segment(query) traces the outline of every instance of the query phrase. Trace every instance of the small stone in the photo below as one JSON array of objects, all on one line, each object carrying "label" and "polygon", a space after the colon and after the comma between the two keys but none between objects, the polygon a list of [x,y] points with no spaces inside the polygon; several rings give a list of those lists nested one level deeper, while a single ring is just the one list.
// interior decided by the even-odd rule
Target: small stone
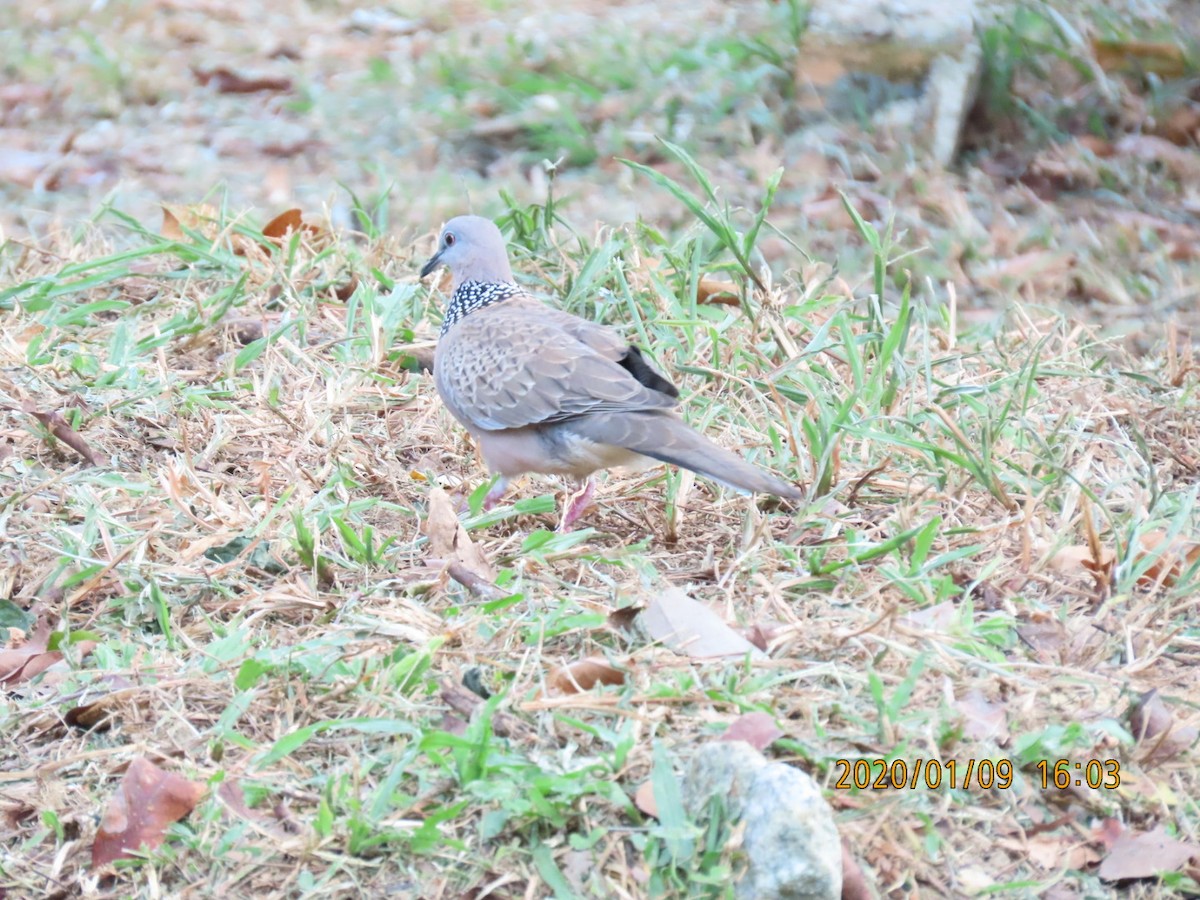
[{"label": "small stone", "polygon": [[704,818],[711,797],[721,797],[731,822],[740,827],[743,848],[748,868],[737,885],[737,895],[744,900],[836,900],[842,893],[842,850],[832,811],[814,780],[802,771],[786,764],[769,761],[744,741],[705,743],[691,757],[682,781],[683,802],[693,820]]}]

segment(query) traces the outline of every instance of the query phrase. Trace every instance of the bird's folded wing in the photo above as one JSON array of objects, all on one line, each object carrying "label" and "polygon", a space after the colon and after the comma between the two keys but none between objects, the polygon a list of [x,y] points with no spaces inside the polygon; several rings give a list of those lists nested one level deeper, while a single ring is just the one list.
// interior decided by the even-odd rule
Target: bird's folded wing
[{"label": "bird's folded wing", "polygon": [[642,385],[627,369],[569,333],[553,315],[543,316],[526,308],[514,307],[510,312],[500,308],[476,313],[462,320],[439,343],[434,371],[440,394],[459,420],[483,430],[499,430],[560,421],[589,413],[672,408],[676,403],[672,397]]}]

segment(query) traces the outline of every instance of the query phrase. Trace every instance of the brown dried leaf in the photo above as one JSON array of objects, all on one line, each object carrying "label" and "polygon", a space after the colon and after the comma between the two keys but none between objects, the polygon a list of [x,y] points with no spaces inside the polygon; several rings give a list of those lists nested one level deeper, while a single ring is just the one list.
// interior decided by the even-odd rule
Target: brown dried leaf
[{"label": "brown dried leaf", "polygon": [[1143,134],[1133,134],[1121,138],[1116,145],[1117,152],[1146,162],[1160,163],[1176,178],[1190,181],[1200,176],[1200,156],[1191,150],[1180,147],[1164,138]]},{"label": "brown dried leaf", "polygon": [[665,590],[650,601],[642,615],[642,623],[653,640],[659,641],[676,652],[695,658],[711,658],[749,655],[753,658],[760,659],[765,656],[759,649],[735,631],[717,614],[682,591],[672,587]]},{"label": "brown dried leaf", "polygon": [[844,838],[841,843],[842,849],[842,887],[841,900],[872,900],[874,895],[868,886],[865,875],[854,857],[847,843]]},{"label": "brown dried leaf", "polygon": [[193,74],[199,83],[206,86],[212,82],[219,93],[252,93],[264,91],[273,92],[286,92],[292,89],[291,79],[284,77],[258,76],[244,76],[224,66],[219,66],[212,69],[206,70],[199,67],[192,67]]},{"label": "brown dried leaf", "polygon": [[280,214],[270,221],[262,230],[263,235],[278,245],[282,245],[289,232],[302,232],[309,237],[318,237],[323,233],[320,227],[303,221],[303,215],[300,209],[290,209]]},{"label": "brown dried leaf", "polygon": [[1166,532],[1156,530],[1143,534],[1139,540],[1142,558],[1153,555],[1157,557],[1139,580],[1139,585],[1148,586],[1160,582],[1167,586],[1173,586],[1181,574],[1200,559],[1200,543],[1179,537],[1169,541]]},{"label": "brown dried leaf", "polygon": [[303,226],[302,211],[297,208],[287,210],[273,218],[262,230],[263,236],[280,242],[289,231],[299,231]]},{"label": "brown dried leaf", "polygon": [[606,622],[609,628],[623,632],[631,632],[635,621],[644,608],[639,606],[627,606],[612,611],[607,615]]},{"label": "brown dried leaf", "polygon": [[945,601],[914,611],[902,617],[901,622],[910,627],[924,630],[939,631],[945,631],[951,628],[958,616],[958,608],[953,601]]},{"label": "brown dried leaf", "polygon": [[589,691],[597,685],[621,685],[625,683],[626,677],[625,672],[616,668],[601,657],[588,657],[554,669],[547,678],[549,694],[566,695]]},{"label": "brown dried leaf", "polygon": [[1200,845],[1179,841],[1167,835],[1164,827],[1160,825],[1151,831],[1138,833],[1127,831],[1117,839],[1108,855],[1099,866],[1098,873],[1101,879],[1107,881],[1152,877],[1161,873],[1174,872],[1184,867],[1190,859],[1200,854]]},{"label": "brown dried leaf", "polygon": [[459,521],[448,494],[441,487],[433,486],[429,496],[429,510],[424,529],[428,538],[431,557],[444,561],[450,567],[457,561],[462,567],[454,567],[449,574],[473,592],[477,591],[479,583],[476,579],[485,583],[495,591],[500,592],[493,584],[495,573],[480,549],[473,543],[466,530]]},{"label": "brown dried leaf", "polygon": [[1008,737],[1005,708],[1002,704],[989,702],[981,691],[975,689],[968,692],[954,703],[954,707],[964,717],[963,730],[964,737],[974,740],[990,740],[1003,743]]},{"label": "brown dried leaf", "polygon": [[635,793],[634,801],[637,808],[647,815],[658,819],[658,813],[656,800],[654,795],[653,784],[651,780],[647,779],[638,788]]},{"label": "brown dried leaf", "polygon": [[1196,727],[1177,725],[1172,714],[1156,690],[1152,689],[1141,695],[1128,711],[1130,729],[1144,755],[1142,759],[1143,763],[1161,762],[1179,755],[1195,744],[1200,732]]},{"label": "brown dried leaf", "polygon": [[716,279],[710,276],[701,276],[697,285],[697,303],[716,304],[732,306],[738,306],[740,301],[738,297],[737,286],[731,282]]},{"label": "brown dried leaf", "polygon": [[185,205],[172,205],[162,204],[163,222],[159,232],[167,239],[177,241],[185,241],[189,239],[184,229],[199,233],[207,240],[215,240],[217,233],[218,210],[209,204]]},{"label": "brown dried leaf", "polygon": [[82,436],[72,428],[59,411],[46,412],[39,410],[31,400],[22,401],[22,411],[38,420],[58,440],[75,450],[91,466],[103,466],[106,461],[102,455],[89,446]]},{"label": "brown dried leaf", "polygon": [[1111,571],[1116,559],[1115,551],[1102,547],[1098,558],[1094,557],[1092,550],[1086,545],[1076,545],[1063,548],[1055,553],[1049,562],[1049,568],[1065,574],[1080,574],[1087,572],[1096,575],[1108,575]]},{"label": "brown dried leaf", "polygon": [[753,711],[737,718],[718,739],[722,741],[743,741],[760,751],[768,747],[785,734],[776,725],[773,717],[761,711]]},{"label": "brown dried leaf", "polygon": [[[44,619],[38,623],[32,634],[20,645],[0,650],[0,685],[13,685],[27,681],[44,672],[52,666],[63,659],[64,653],[59,650],[51,651],[47,649],[51,631],[48,622]],[[85,656],[95,647],[95,641],[81,641],[75,645],[80,656]]]},{"label": "brown dried leaf", "polygon": [[153,848],[163,843],[167,826],[189,814],[206,791],[205,785],[163,770],[142,756],[132,760],[118,788],[105,809],[93,847],[92,864],[94,868],[105,866],[117,859],[128,856],[142,846]]},{"label": "brown dried leaf", "polygon": [[1098,65],[1107,72],[1152,73],[1168,79],[1181,78],[1187,71],[1187,58],[1183,49],[1178,44],[1158,41],[1112,40],[1092,38],[1092,49]]}]

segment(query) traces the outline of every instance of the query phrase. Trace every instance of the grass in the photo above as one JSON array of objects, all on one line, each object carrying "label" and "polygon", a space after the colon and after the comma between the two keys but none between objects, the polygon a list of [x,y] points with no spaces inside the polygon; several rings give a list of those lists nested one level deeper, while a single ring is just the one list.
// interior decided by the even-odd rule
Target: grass
[{"label": "grass", "polygon": [[[1195,724],[1195,648],[1198,387],[1189,334],[1195,270],[1176,173],[1159,161],[1082,155],[1070,135],[1117,139],[1131,127],[1111,110],[1142,95],[1095,71],[1044,7],[1031,3],[982,36],[991,71],[984,122],[960,177],[921,171],[883,136],[849,131],[815,158],[792,146],[796,112],[788,94],[803,17],[795,4],[723,13],[686,37],[604,25],[574,54],[564,31],[497,40],[487,9],[408,56],[404,37],[378,46],[340,25],[345,58],[279,62],[299,85],[277,108],[288,126],[344,116],[321,186],[339,196],[321,230],[276,243],[262,233],[273,208],[246,208],[236,172],[222,191],[208,171],[189,194],[209,204],[170,229],[114,200],[0,249],[0,625],[25,630],[45,616],[66,660],[34,681],[6,686],[0,720],[0,886],[12,895],[447,896],[725,896],[744,859],[725,811],[689,822],[675,782],[680,754],[749,710],[768,712],[786,735],[769,751],[822,783],[850,851],[882,895],[1104,896],[1117,890],[1096,873],[1110,821],[1197,841],[1196,770],[1190,745],[1164,755],[1136,736],[1129,711],[1143,691],[1158,689],[1177,733]],[[808,490],[793,511],[663,469],[609,476],[577,533],[555,534],[557,482],[530,478],[485,513],[486,474],[416,362],[434,343],[444,296],[414,279],[428,242],[405,243],[443,212],[461,212],[463,187],[507,229],[518,278],[580,315],[619,327],[681,385],[688,421]],[[37,29],[0,33],[19,78],[90,71],[62,109],[87,125],[92,106],[131,128],[148,89],[190,110],[191,81],[129,60],[164,59],[139,5],[110,6],[76,29],[63,57],[44,52]],[[140,754],[211,788],[162,846],[120,866],[116,882],[95,888],[87,850],[128,760]],[[766,660],[695,661],[656,644],[624,612],[678,586],[766,644]],[[856,761],[1012,764],[1009,787],[837,788]],[[496,576],[481,594],[451,578],[425,532],[433,487],[446,487]],[[1038,767],[1060,761],[1117,760],[1121,788],[1052,790]],[[608,659],[625,682],[561,697],[548,690],[558,666],[588,657]],[[1121,888],[1132,896],[1168,896],[1197,888],[1182,872]],[[215,119],[257,122],[253,98],[208,97]],[[698,302],[702,278],[733,279],[736,306]],[[105,464],[85,467],[49,414],[57,413]],[[1093,10],[1104,37],[1162,35]],[[483,155],[500,174],[451,174],[447,165]],[[651,778],[660,816],[644,815],[633,798]],[[987,175],[1008,152],[1022,159],[1020,175]],[[1051,98],[1042,83],[1066,72],[1078,81]],[[198,144],[181,114],[169,145]]]},{"label": "grass", "polygon": [[[510,208],[523,247],[522,278],[565,287],[568,307],[630,329],[684,379],[687,417],[764,464],[810,483],[810,507],[790,516],[660,472],[610,478],[584,531],[555,536],[552,486],[534,480],[498,510],[463,520],[497,570],[500,597],[482,604],[446,577],[420,531],[431,483],[468,497],[483,473],[424,378],[397,366],[407,347],[432,338],[435,306],[401,263],[383,287],[370,274],[372,248],[324,238],[273,247],[246,218],[223,215],[172,241],[122,216],[47,255],[8,256],[12,286],[0,294],[6,317],[6,501],[10,596],[50,617],[59,631],[96,637],[96,649],[37,685],[21,686],[3,710],[5,795],[15,826],[2,868],[14,890],[35,893],[81,876],[82,851],[121,758],[147,751],[215,788],[161,848],[121,870],[129,889],[158,883],[240,895],[266,887],[294,895],[376,893],[390,885],[430,895],[476,891],[498,880],[522,891],[723,895],[733,860],[717,817],[706,830],[646,818],[632,803],[634,788],[678,749],[746,710],[768,710],[787,731],[784,754],[829,784],[841,759],[1009,759],[1017,770],[1012,790],[831,791],[844,833],[885,884],[917,883],[978,853],[1000,892],[1063,877],[1083,891],[1100,886],[1090,871],[1046,872],[1018,856],[1000,866],[986,835],[1016,822],[1061,816],[1062,795],[1036,786],[1037,761],[1114,756],[1136,789],[1075,796],[1081,810],[1136,822],[1151,814],[1149,786],[1174,784],[1180,825],[1190,819],[1192,767],[1182,759],[1144,768],[1123,713],[1135,685],[1172,681],[1185,716],[1195,570],[1147,588],[1137,533],[1154,526],[1179,537],[1196,532],[1195,479],[1160,481],[1173,432],[1195,416],[1194,380],[1171,385],[1154,358],[1113,369],[1068,321],[1021,312],[998,337],[949,334],[941,311],[889,289],[894,239],[858,219],[877,262],[866,282],[882,290],[853,300],[785,284],[744,293],[744,308],[696,306],[658,274],[629,262],[654,253],[708,267],[721,261],[703,235],[667,241],[638,228],[578,241],[560,225],[569,208]],[[769,663],[696,663],[610,627],[607,615],[676,583],[772,638]],[[550,668],[587,655],[625,661],[626,684],[549,701],[542,695]],[[1100,593],[1087,569],[1059,572],[1048,563],[1092,529],[1120,558]],[[67,408],[74,428],[112,464],[88,469],[19,407]],[[973,689],[1004,709],[1005,741],[972,740],[960,701]],[[925,848],[889,863],[880,855],[879,820],[909,829]],[[63,725],[68,710],[99,700],[111,705],[102,728]],[[445,710],[448,689],[486,684],[470,717]],[[260,819],[233,815],[215,789],[232,784]],[[741,234],[761,217],[725,209],[720,227]],[[262,336],[242,345],[226,321],[261,321]],[[341,303],[329,287],[352,274],[359,286]],[[1060,633],[1031,640],[1025,631],[1049,623]],[[1157,415],[1157,438],[1137,428]],[[668,543],[665,509],[679,515]]]}]

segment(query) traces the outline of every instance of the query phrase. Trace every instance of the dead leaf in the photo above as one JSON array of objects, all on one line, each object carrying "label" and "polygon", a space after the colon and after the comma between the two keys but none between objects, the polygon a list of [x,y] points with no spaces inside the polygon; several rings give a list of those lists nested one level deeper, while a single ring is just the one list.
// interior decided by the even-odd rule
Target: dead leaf
[{"label": "dead leaf", "polygon": [[[27,681],[42,673],[63,659],[64,655],[61,650],[47,650],[51,632],[49,624],[44,618],[38,624],[32,634],[20,645],[0,650],[0,685],[12,685]],[[95,646],[95,641],[80,641],[74,646],[81,657],[87,655]]]},{"label": "dead leaf", "polygon": [[160,232],[167,240],[182,241],[190,240],[184,229],[198,233],[207,240],[215,240],[217,233],[218,212],[215,207],[207,204],[185,205],[174,205],[162,204],[163,220]]},{"label": "dead leaf", "polygon": [[38,420],[55,438],[68,446],[81,456],[91,466],[102,466],[107,462],[102,455],[89,446],[80,434],[73,429],[60,412],[56,411],[47,412],[39,410],[32,401],[26,400],[21,405],[22,411]]},{"label": "dead leaf", "polygon": [[1200,143],[1200,105],[1190,104],[1176,108],[1158,128],[1158,133],[1178,146],[1188,146]]},{"label": "dead leaf", "polygon": [[71,726],[98,732],[108,730],[112,723],[114,710],[133,688],[132,683],[120,675],[108,675],[100,679],[113,688],[112,692],[104,694],[94,700],[75,707],[67,711],[63,718],[65,723]]},{"label": "dead leaf", "polygon": [[55,155],[3,146],[0,150],[0,183],[7,182],[28,189],[34,188],[42,177],[42,173],[55,159]]},{"label": "dead leaf", "polygon": [[601,657],[588,657],[557,668],[551,672],[547,679],[549,694],[566,695],[589,691],[598,684],[605,685],[621,685],[625,683],[626,677],[625,672],[616,668]]},{"label": "dead leaf", "polygon": [[1053,652],[1062,650],[1066,642],[1067,632],[1062,623],[1056,619],[1051,619],[1046,621],[1034,622],[1018,626],[1016,630],[1018,637],[1032,649],[1040,655],[1045,656]]},{"label": "dead leaf", "polygon": [[902,617],[900,621],[907,626],[923,630],[938,631],[947,631],[952,627],[958,616],[958,609],[952,600],[943,602],[909,613]]},{"label": "dead leaf", "polygon": [[1156,690],[1152,689],[1141,695],[1130,708],[1128,713],[1130,729],[1144,755],[1142,763],[1160,762],[1179,755],[1195,743],[1200,732],[1196,727],[1177,725],[1172,714]]},{"label": "dead leaf", "polygon": [[1109,40],[1092,38],[1092,50],[1098,64],[1105,72],[1152,73],[1167,79],[1181,78],[1187,71],[1187,57],[1182,47],[1175,43],[1156,41],[1122,40]]},{"label": "dead leaf", "polygon": [[217,795],[229,810],[241,818],[248,821],[262,823],[274,821],[275,817],[271,814],[263,811],[256,811],[249,808],[245,801],[245,794],[237,780],[232,778],[222,781],[217,788]]},{"label": "dead leaf", "polygon": [[738,296],[737,287],[734,283],[717,279],[710,276],[701,276],[697,285],[697,302],[704,304],[716,304],[732,306],[738,306],[740,302]]},{"label": "dead leaf", "polygon": [[1005,708],[1002,704],[989,702],[982,692],[976,689],[970,691],[954,703],[954,707],[963,717],[963,735],[969,739],[982,741],[987,740],[1003,743],[1008,737]]},{"label": "dead leaf", "polygon": [[1159,583],[1172,587],[1184,571],[1200,560],[1200,543],[1179,537],[1169,541],[1166,532],[1156,530],[1141,535],[1139,542],[1142,551],[1141,558],[1152,556],[1156,557],[1150,566],[1138,580],[1139,585],[1144,587]]},{"label": "dead leaf", "polygon": [[302,211],[298,208],[288,210],[273,218],[262,230],[263,236],[271,240],[278,245],[282,245],[289,232],[304,232],[307,236],[315,237],[320,235],[321,229],[310,223],[306,223],[303,219]]},{"label": "dead leaf", "polygon": [[642,622],[650,636],[676,652],[695,658],[712,658],[749,655],[756,660],[766,658],[764,653],[730,627],[720,616],[679,589],[671,586],[651,600],[642,614]]},{"label": "dead leaf", "polygon": [[776,725],[773,717],[765,712],[754,711],[742,715],[733,722],[718,739],[722,741],[743,741],[760,751],[768,747],[785,734]]},{"label": "dead leaf", "polygon": [[606,623],[610,629],[622,632],[631,632],[635,621],[639,614],[643,611],[643,607],[637,606],[627,606],[611,611],[606,618]]},{"label": "dead leaf", "polygon": [[140,847],[154,848],[162,844],[167,827],[187,815],[196,805],[205,792],[205,785],[163,770],[144,757],[136,757],[131,762],[118,788],[106,806],[93,847],[92,864],[94,868],[105,866],[117,859],[129,856]]},{"label": "dead leaf", "polygon": [[1175,177],[1181,180],[1191,181],[1200,175],[1200,155],[1188,149],[1177,146],[1165,138],[1142,134],[1132,134],[1117,140],[1116,149],[1118,153],[1146,162],[1159,163]]},{"label": "dead leaf", "polygon": [[634,801],[637,808],[647,815],[658,819],[657,803],[655,799],[652,780],[646,779],[638,788],[635,793]]},{"label": "dead leaf", "polygon": [[874,896],[868,886],[865,875],[853,855],[847,842],[843,839],[841,843],[842,853],[842,887],[841,900],[870,900]]},{"label": "dead leaf", "polygon": [[303,224],[301,209],[295,208],[286,211],[278,215],[262,228],[262,234],[266,237],[280,240],[290,231],[299,231]]},{"label": "dead leaf", "polygon": [[1117,839],[1108,855],[1099,866],[1098,873],[1102,880],[1109,881],[1152,877],[1159,874],[1178,871],[1200,852],[1200,845],[1179,841],[1169,836],[1163,826],[1159,824],[1153,831],[1137,833],[1128,830]]},{"label": "dead leaf", "polygon": [[194,76],[200,84],[206,86],[211,82],[219,93],[287,92],[292,89],[291,79],[284,77],[256,76],[244,76],[224,66],[220,66],[207,70],[194,66],[192,70]]},{"label": "dead leaf", "polygon": [[1064,574],[1080,574],[1087,572],[1096,575],[1110,575],[1116,556],[1115,552],[1109,548],[1101,548],[1098,557],[1094,555],[1092,549],[1085,545],[1076,545],[1063,548],[1056,552],[1049,561],[1049,568]]},{"label": "dead leaf", "polygon": [[423,530],[428,538],[431,557],[445,562],[449,575],[474,594],[493,600],[505,594],[493,584],[495,573],[480,549],[472,542],[466,530],[459,521],[448,495],[442,488],[435,486],[430,490],[428,514]]}]

